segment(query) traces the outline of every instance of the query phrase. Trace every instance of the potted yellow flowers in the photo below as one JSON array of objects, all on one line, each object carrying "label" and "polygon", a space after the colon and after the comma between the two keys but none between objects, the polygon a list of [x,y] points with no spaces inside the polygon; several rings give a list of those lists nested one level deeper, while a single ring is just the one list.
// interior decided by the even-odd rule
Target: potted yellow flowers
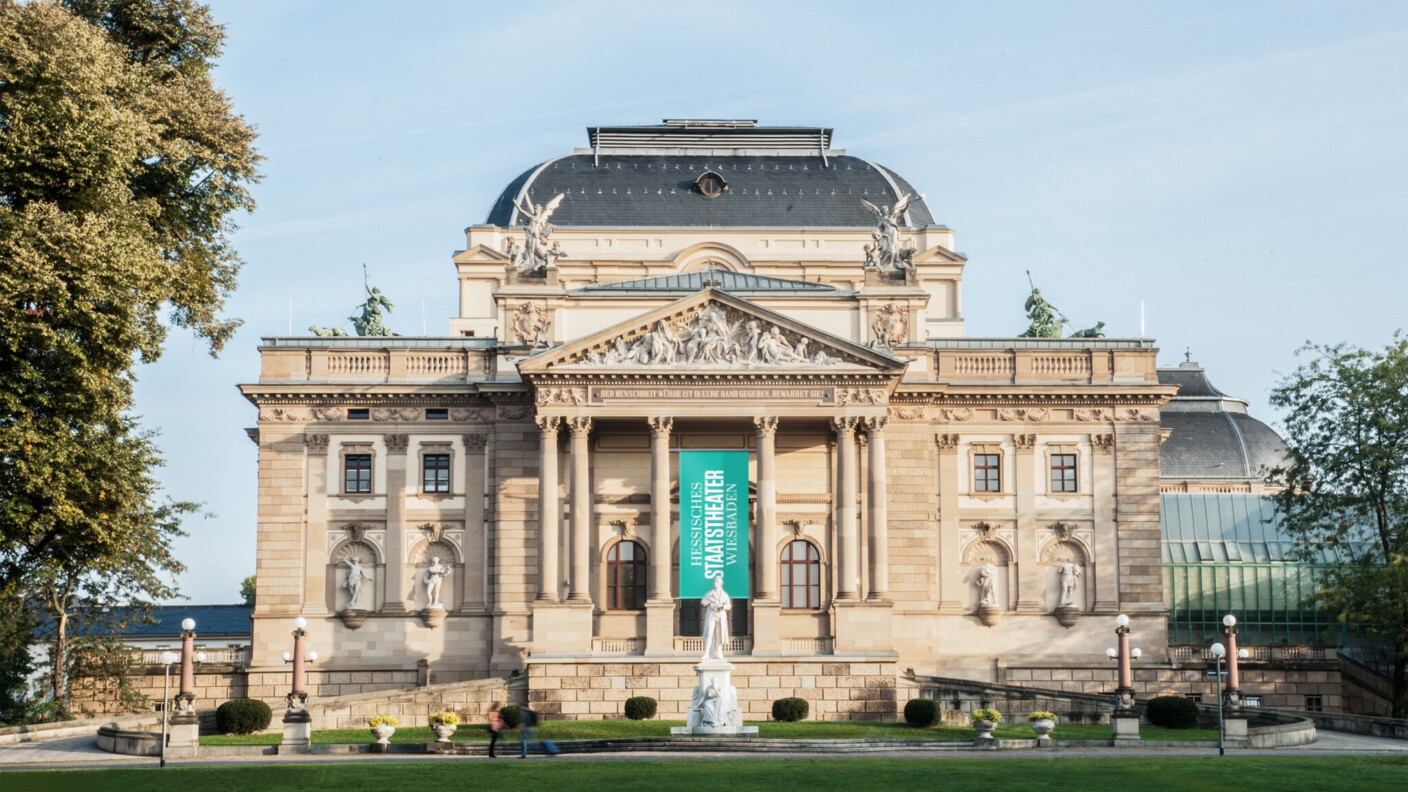
[{"label": "potted yellow flowers", "polygon": [[437,742],[449,742],[450,738],[455,732],[460,721],[458,715],[452,711],[446,710],[433,713],[428,717],[428,721],[437,738]]},{"label": "potted yellow flowers", "polygon": [[373,749],[377,752],[384,752],[389,744],[390,737],[394,734],[398,721],[396,717],[384,714],[379,714],[369,719],[368,724],[372,733],[377,739]]}]

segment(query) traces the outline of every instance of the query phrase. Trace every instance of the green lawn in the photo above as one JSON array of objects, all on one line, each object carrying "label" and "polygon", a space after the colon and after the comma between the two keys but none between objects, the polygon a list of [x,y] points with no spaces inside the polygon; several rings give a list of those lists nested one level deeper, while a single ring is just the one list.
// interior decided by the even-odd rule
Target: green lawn
[{"label": "green lawn", "polygon": [[[760,738],[842,739],[905,739],[972,740],[977,733],[970,727],[947,726],[919,729],[900,723],[825,721],[804,721],[795,723],[757,722]],[[617,739],[637,737],[669,737],[671,727],[685,725],[680,720],[580,720],[576,721],[547,721],[539,728],[540,736],[554,740]],[[373,739],[367,729],[314,730],[312,740],[317,744],[370,743]],[[1113,731],[1109,725],[1072,725],[1058,725],[1052,736],[1057,739],[1110,739]],[[238,736],[208,735],[201,737],[201,745],[277,745],[282,737],[276,733]],[[1143,727],[1140,735],[1149,740],[1216,740],[1216,730],[1173,730]],[[391,738],[392,743],[426,743],[435,739],[429,727],[399,727]],[[457,742],[488,742],[488,733],[483,723],[461,726],[452,739]],[[1026,724],[1002,724],[995,735],[1004,739],[1031,739],[1035,734]],[[519,734],[514,730],[505,734],[505,740],[516,743]]]},{"label": "green lawn", "polygon": [[1235,789],[1239,792],[1283,792],[1287,789],[1380,790],[1400,788],[1408,773],[1408,757],[1208,757],[878,759],[874,758],[726,758],[707,760],[616,760],[576,759],[405,761],[392,759],[199,767],[0,772],[3,788],[31,792],[173,792],[191,790],[298,792],[398,789],[431,790],[571,790],[575,792],[718,792],[722,790],[804,790],[811,792],[883,792],[916,789],[950,792],[1035,789],[1079,792]]}]

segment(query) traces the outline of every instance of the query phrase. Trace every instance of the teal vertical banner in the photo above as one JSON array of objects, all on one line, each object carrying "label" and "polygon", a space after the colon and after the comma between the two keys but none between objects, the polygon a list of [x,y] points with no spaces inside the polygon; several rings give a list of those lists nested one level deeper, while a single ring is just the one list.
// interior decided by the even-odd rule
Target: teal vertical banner
[{"label": "teal vertical banner", "polygon": [[712,588],[714,578],[723,575],[725,591],[731,599],[745,599],[750,596],[749,531],[750,518],[748,505],[749,451],[727,451],[683,450],[678,452],[680,492],[680,597],[687,599],[701,598]]}]

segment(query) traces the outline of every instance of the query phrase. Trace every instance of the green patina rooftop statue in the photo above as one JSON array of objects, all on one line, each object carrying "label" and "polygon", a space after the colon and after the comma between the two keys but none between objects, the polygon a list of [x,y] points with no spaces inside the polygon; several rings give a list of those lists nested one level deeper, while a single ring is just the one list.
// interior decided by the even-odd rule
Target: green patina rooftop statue
[{"label": "green patina rooftop statue", "polygon": [[361,308],[360,316],[355,315],[349,318],[359,336],[394,336],[398,335],[383,323],[382,308],[386,309],[387,313],[394,312],[394,307],[389,298],[382,294],[379,288],[370,287],[366,266],[364,262],[364,287],[369,295]]},{"label": "green patina rooftop statue", "polygon": [[[1068,320],[1043,297],[1039,289],[1032,284],[1030,272],[1027,271],[1031,293],[1024,306],[1031,325],[1018,337],[1041,338],[1061,338],[1063,329]],[[1101,320],[1096,326],[1071,334],[1071,338],[1098,338],[1104,336],[1103,329],[1105,323]]]}]

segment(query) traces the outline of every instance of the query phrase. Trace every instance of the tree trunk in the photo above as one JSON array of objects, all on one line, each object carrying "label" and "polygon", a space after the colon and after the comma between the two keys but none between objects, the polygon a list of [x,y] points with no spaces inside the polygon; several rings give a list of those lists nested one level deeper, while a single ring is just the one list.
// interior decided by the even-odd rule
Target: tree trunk
[{"label": "tree trunk", "polygon": [[52,655],[51,690],[52,699],[58,704],[60,717],[66,716],[68,712],[68,705],[64,675],[67,648],[66,633],[68,617],[66,613],[59,613],[55,623],[55,632]]},{"label": "tree trunk", "polygon": [[1408,718],[1408,645],[1400,641],[1395,646],[1393,673],[1391,685],[1391,717],[1398,719]]}]

